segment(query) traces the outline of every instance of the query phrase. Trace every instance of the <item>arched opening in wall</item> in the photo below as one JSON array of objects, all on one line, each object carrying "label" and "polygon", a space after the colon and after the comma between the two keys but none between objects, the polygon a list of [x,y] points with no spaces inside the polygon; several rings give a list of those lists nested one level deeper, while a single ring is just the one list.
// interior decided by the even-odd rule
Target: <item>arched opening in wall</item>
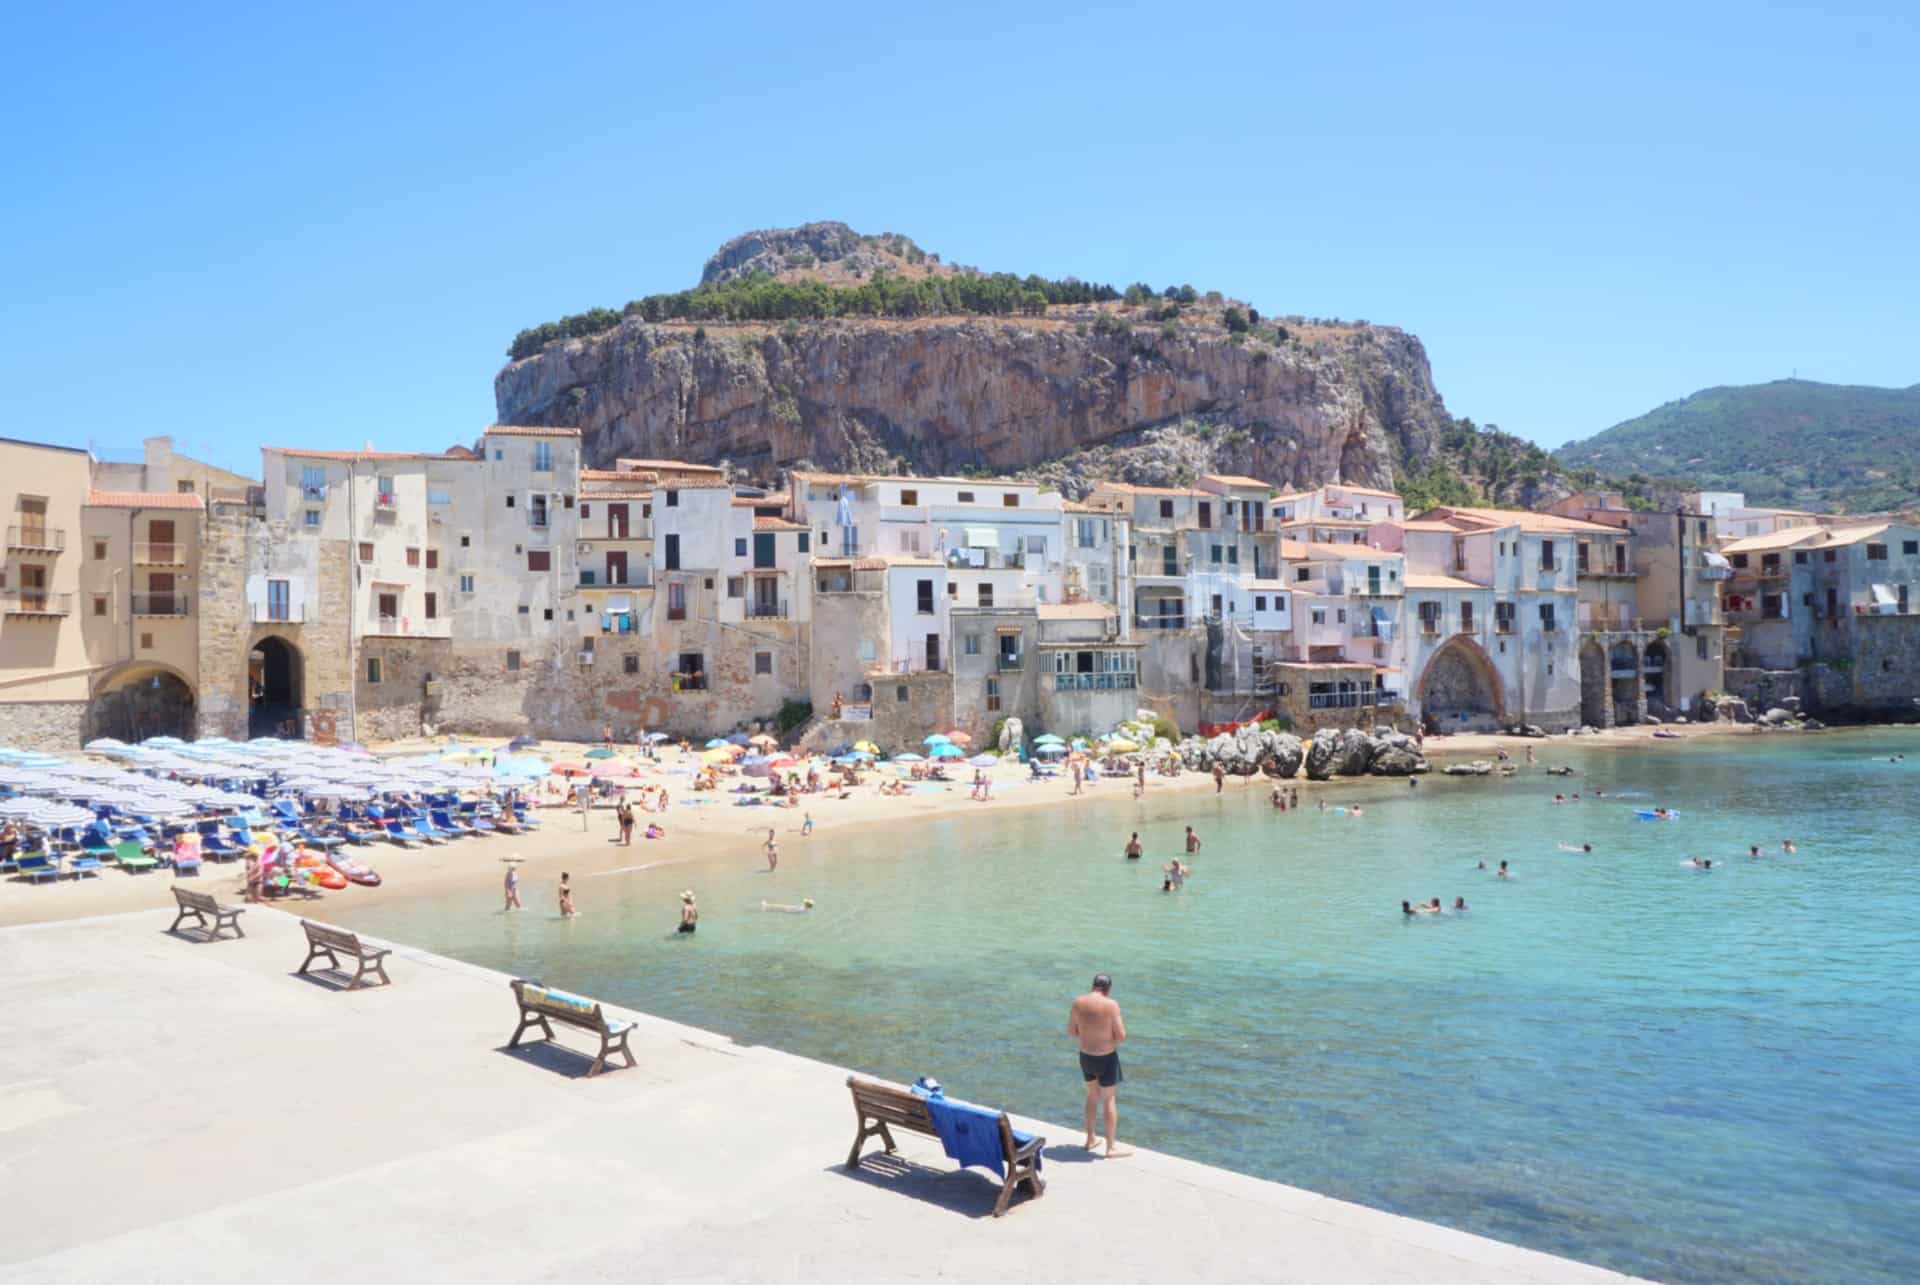
[{"label": "arched opening in wall", "polygon": [[303,660],[297,648],[281,637],[266,637],[252,650],[248,658],[249,732],[250,736],[275,736],[298,739],[302,734],[300,713],[302,706]]},{"label": "arched opening in wall", "polygon": [[1581,717],[1583,724],[1596,728],[1608,726],[1608,686],[1610,682],[1606,655],[1596,642],[1588,642],[1582,646],[1580,654],[1581,700]]},{"label": "arched opening in wall", "polygon": [[1625,726],[1637,722],[1640,677],[1637,652],[1632,643],[1623,640],[1613,645],[1609,653],[1609,667],[1615,725]]},{"label": "arched opening in wall", "polygon": [[1504,722],[1504,706],[1497,671],[1478,645],[1462,637],[1455,637],[1429,660],[1419,682],[1419,699],[1423,719],[1440,732],[1495,730]]},{"label": "arched opening in wall", "polygon": [[190,738],[195,735],[196,697],[191,685],[177,672],[155,664],[130,664],[116,671],[110,671],[97,682],[88,710],[86,740],[109,737],[133,743],[155,736]]},{"label": "arched opening in wall", "polygon": [[1669,702],[1668,693],[1667,673],[1670,657],[1666,642],[1656,640],[1647,647],[1644,657],[1643,666],[1645,693],[1649,706],[1657,707],[1663,715]]}]

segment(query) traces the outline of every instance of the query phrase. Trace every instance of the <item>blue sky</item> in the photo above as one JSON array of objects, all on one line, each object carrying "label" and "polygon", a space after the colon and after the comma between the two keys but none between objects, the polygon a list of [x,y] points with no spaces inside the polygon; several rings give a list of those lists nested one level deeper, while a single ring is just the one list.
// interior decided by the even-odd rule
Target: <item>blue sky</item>
[{"label": "blue sky", "polygon": [[690,284],[717,243],[747,229],[839,217],[862,231],[902,231],[954,262],[1108,281],[1189,282],[1249,299],[1265,312],[1368,318],[1420,334],[1450,409],[1557,445],[1708,385],[1787,377],[1902,385],[1920,380],[1920,113],[1915,6],[1611,5],[1561,19],[1539,4],[1447,13],[1438,5],[544,6],[339,4],[276,15],[273,6],[38,6],[9,12],[0,314],[1,435],[118,449],[170,432],[180,448],[253,473],[259,444],[434,449],[474,436],[492,417],[491,379],[515,330],[561,314]]}]

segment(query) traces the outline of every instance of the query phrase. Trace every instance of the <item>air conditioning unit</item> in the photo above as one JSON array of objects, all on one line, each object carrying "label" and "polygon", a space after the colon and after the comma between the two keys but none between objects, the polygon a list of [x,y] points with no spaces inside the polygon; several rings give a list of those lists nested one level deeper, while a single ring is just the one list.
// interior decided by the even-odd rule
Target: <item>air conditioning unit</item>
[{"label": "air conditioning unit", "polygon": [[577,663],[584,666],[592,665],[594,661],[595,653],[590,651],[584,651],[577,654]]}]

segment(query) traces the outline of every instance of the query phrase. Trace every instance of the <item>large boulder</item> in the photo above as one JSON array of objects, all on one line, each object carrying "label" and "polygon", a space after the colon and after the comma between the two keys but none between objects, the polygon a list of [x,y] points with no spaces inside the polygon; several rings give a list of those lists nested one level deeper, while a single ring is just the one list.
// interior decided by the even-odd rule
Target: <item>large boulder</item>
[{"label": "large boulder", "polygon": [[1010,717],[1004,721],[997,747],[1000,753],[1005,754],[1024,744],[1024,730],[1022,720],[1017,717]]},{"label": "large boulder", "polygon": [[1346,728],[1338,733],[1331,771],[1338,775],[1349,776],[1363,775],[1367,772],[1375,752],[1375,743],[1367,733],[1356,728]]},{"label": "large boulder", "polygon": [[1789,723],[1792,719],[1790,712],[1784,708],[1776,706],[1768,709],[1762,717],[1761,721],[1771,726],[1781,726]]},{"label": "large boulder", "polygon": [[1451,776],[1487,776],[1493,773],[1493,764],[1486,760],[1476,760],[1469,763],[1457,763],[1451,764],[1444,769],[1444,774]]},{"label": "large boulder", "polygon": [[1305,751],[1300,738],[1290,733],[1274,732],[1267,733],[1266,760],[1282,778],[1293,778],[1299,772],[1305,757]]},{"label": "large boulder", "polygon": [[1380,748],[1373,758],[1370,768],[1371,774],[1379,776],[1409,776],[1426,772],[1430,769],[1427,760],[1411,747],[1390,746]]},{"label": "large boulder", "polygon": [[1316,734],[1305,752],[1304,765],[1308,780],[1324,781],[1330,779],[1333,774],[1333,766],[1338,749],[1338,738],[1329,731]]}]

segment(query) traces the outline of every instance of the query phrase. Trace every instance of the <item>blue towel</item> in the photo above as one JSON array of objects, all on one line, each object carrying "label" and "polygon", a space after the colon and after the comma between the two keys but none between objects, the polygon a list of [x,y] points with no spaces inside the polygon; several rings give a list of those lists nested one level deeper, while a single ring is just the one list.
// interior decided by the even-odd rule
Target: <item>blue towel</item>
[{"label": "blue towel", "polygon": [[[970,1103],[945,1097],[944,1090],[927,1091],[921,1084],[915,1084],[912,1091],[926,1098],[929,1115],[942,1141],[946,1154],[960,1163],[962,1167],[977,1166],[991,1169],[996,1176],[1005,1177],[1003,1154],[999,1134],[999,1112]],[[1014,1136],[1016,1145],[1023,1145],[1033,1136],[1016,1130]]]}]

